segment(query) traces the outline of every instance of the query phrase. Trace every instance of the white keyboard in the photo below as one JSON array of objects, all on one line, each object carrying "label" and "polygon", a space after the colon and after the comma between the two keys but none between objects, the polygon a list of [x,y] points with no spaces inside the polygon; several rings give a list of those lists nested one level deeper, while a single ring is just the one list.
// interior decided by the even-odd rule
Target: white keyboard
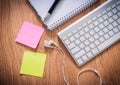
[{"label": "white keyboard", "polygon": [[77,21],[60,32],[59,31],[58,35],[69,52],[79,67],[80,66],[84,64],[106,49],[116,42],[120,40],[120,0],[109,0],[88,14]]}]

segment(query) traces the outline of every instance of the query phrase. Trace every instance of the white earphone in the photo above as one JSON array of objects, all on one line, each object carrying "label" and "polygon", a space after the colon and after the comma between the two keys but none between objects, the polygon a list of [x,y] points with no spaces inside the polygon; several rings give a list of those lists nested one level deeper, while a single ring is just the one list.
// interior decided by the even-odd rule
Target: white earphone
[{"label": "white earphone", "polygon": [[[69,85],[69,83],[68,83],[66,78],[65,75],[65,69],[64,64],[65,66],[65,58],[66,60],[65,52],[53,41],[51,40],[47,41],[49,40],[44,40],[44,47],[51,48],[55,48],[62,53],[63,57],[62,68],[62,72],[63,78],[66,84],[67,85]],[[92,71],[99,77],[100,81],[100,85],[102,85],[102,78],[100,74],[99,75],[98,71],[92,68],[88,68],[81,70],[77,75],[77,81],[78,85],[80,85],[79,80],[79,76],[84,72],[88,71]]]},{"label": "white earphone", "polygon": [[[49,40],[45,40],[44,43],[44,47],[50,48],[54,48],[56,46],[58,45],[53,41],[51,40],[47,41]],[[55,46],[54,47],[54,45],[55,45]]]}]

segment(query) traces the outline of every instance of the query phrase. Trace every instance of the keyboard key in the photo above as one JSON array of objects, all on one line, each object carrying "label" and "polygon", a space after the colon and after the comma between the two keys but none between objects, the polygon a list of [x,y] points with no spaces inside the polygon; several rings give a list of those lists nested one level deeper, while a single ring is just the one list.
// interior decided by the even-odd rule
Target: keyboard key
[{"label": "keyboard key", "polygon": [[89,24],[93,21],[91,19],[87,22]]},{"label": "keyboard key", "polygon": [[119,5],[120,5],[120,1],[117,1],[116,4]]},{"label": "keyboard key", "polygon": [[97,47],[100,43],[100,41],[98,40],[97,41],[96,39],[95,44]]},{"label": "keyboard key", "polygon": [[117,5],[113,4],[112,7],[113,8]]},{"label": "keyboard key", "polygon": [[94,27],[95,32],[98,32],[100,30],[97,26],[95,29]]},{"label": "keyboard key", "polygon": [[82,43],[79,45],[81,49],[85,47],[86,46]]},{"label": "keyboard key", "polygon": [[82,26],[83,26],[83,28],[87,25],[86,21]]},{"label": "keyboard key", "polygon": [[85,35],[86,39],[90,37],[89,33],[86,33]]},{"label": "keyboard key", "polygon": [[72,36],[70,38],[71,43],[72,42],[76,39]]},{"label": "keyboard key", "polygon": [[105,20],[109,17],[105,14],[104,16],[103,16],[104,21]]},{"label": "keyboard key", "polygon": [[84,50],[80,50],[79,52],[74,55],[75,59],[77,59],[81,57],[81,56],[85,54],[85,51]]},{"label": "keyboard key", "polygon": [[79,34],[82,35],[85,33],[84,30],[80,30]]},{"label": "keyboard key", "polygon": [[96,46],[93,44],[94,43],[90,44],[91,49],[92,49]]},{"label": "keyboard key", "polygon": [[72,31],[73,34],[77,32],[76,28],[75,30]]},{"label": "keyboard key", "polygon": [[85,39],[84,35],[83,37],[82,35],[80,38],[81,41],[84,41]]},{"label": "keyboard key", "polygon": [[73,48],[71,51],[72,54],[74,54],[80,50],[81,49],[77,46],[78,47]]},{"label": "keyboard key", "polygon": [[80,44],[80,40],[78,39],[75,41],[76,45],[79,45]]},{"label": "keyboard key", "polygon": [[82,29],[82,26],[79,26],[77,29],[78,31]]},{"label": "keyboard key", "polygon": [[103,29],[104,33],[107,33],[109,30],[106,28]]},{"label": "keyboard key", "polygon": [[66,35],[65,37],[64,35],[62,39],[64,40],[67,39]]},{"label": "keyboard key", "polygon": [[101,32],[100,30],[98,34],[101,36],[105,33],[101,30]]},{"label": "keyboard key", "polygon": [[111,29],[111,32],[110,30],[108,34],[111,36],[115,35],[114,34],[114,33]]},{"label": "keyboard key", "polygon": [[108,39],[110,36],[107,34],[105,34],[104,37],[106,39]]},{"label": "keyboard key", "polygon": [[79,65],[79,66],[83,64],[84,63],[82,59],[80,57],[77,61]]},{"label": "keyboard key", "polygon": [[117,14],[120,18],[120,12],[119,12]]},{"label": "keyboard key", "polygon": [[111,11],[107,13],[107,14],[110,18],[113,14]]},{"label": "keyboard key", "polygon": [[90,58],[90,60],[93,56],[94,55],[90,52],[87,53],[88,58]]},{"label": "keyboard key", "polygon": [[88,32],[90,30],[88,29],[90,28],[86,27],[84,28],[85,32]]},{"label": "keyboard key", "polygon": [[84,42],[86,46],[90,43],[89,40],[87,40]]},{"label": "keyboard key", "polygon": [[117,27],[113,29],[114,33],[120,32],[119,31]]},{"label": "keyboard key", "polygon": [[112,17],[107,20],[111,23],[114,21]]},{"label": "keyboard key", "polygon": [[115,27],[118,25],[116,21],[115,21],[111,24]]},{"label": "keyboard key", "polygon": [[86,53],[87,52],[90,51],[90,47],[88,46],[86,47],[85,48]]},{"label": "keyboard key", "polygon": [[94,16],[92,20],[95,21],[97,19],[96,15],[95,18]]},{"label": "keyboard key", "polygon": [[110,23],[107,21],[105,21],[103,22],[104,26],[106,26]]},{"label": "keyboard key", "polygon": [[77,39],[79,36],[79,34],[77,33],[73,36]]},{"label": "keyboard key", "polygon": [[99,37],[98,33],[97,35],[96,33],[94,36],[95,39],[98,39]]},{"label": "keyboard key", "polygon": [[68,37],[72,36],[72,33],[70,33],[67,35]]},{"label": "keyboard key", "polygon": [[105,48],[110,46],[111,45],[117,40],[120,38],[120,32],[115,35],[111,37],[103,43],[98,46],[98,49],[101,51],[105,49]]},{"label": "keyboard key", "polygon": [[102,14],[100,12],[97,16],[98,18],[101,17]]},{"label": "keyboard key", "polygon": [[67,38],[67,40],[65,40],[65,44],[67,45],[71,43],[70,42]]},{"label": "keyboard key", "polygon": [[113,19],[116,20],[119,18],[117,15],[113,15]]},{"label": "keyboard key", "polygon": [[75,43],[72,43],[68,45],[68,48],[71,49],[75,47]]},{"label": "keyboard key", "polygon": [[96,48],[95,47],[92,51],[93,55],[95,55],[99,53],[99,50]]},{"label": "keyboard key", "polygon": [[110,24],[108,27],[109,30],[112,30],[113,29],[113,25]]},{"label": "keyboard key", "polygon": [[118,12],[117,11],[115,7],[112,11],[114,14]]},{"label": "keyboard key", "polygon": [[102,12],[103,16],[106,12],[106,10],[105,10]]},{"label": "keyboard key", "polygon": [[113,8],[109,7],[108,6],[107,11],[109,11]]},{"label": "keyboard key", "polygon": [[97,20],[100,22],[100,23],[104,21],[102,17]]},{"label": "keyboard key", "polygon": [[90,42],[93,42],[94,40],[93,36],[92,38],[91,36],[89,39]]},{"label": "keyboard key", "polygon": [[120,32],[120,25],[118,25],[118,28]]},{"label": "keyboard key", "polygon": [[117,20],[118,24],[120,24],[120,18]]},{"label": "keyboard key", "polygon": [[94,26],[92,22],[89,26],[90,29],[94,28]]},{"label": "keyboard key", "polygon": [[95,21],[94,24],[96,26],[99,24],[98,21]]},{"label": "keyboard key", "polygon": [[84,62],[88,61],[88,58],[85,54],[83,57],[82,55],[82,59]]},{"label": "keyboard key", "polygon": [[102,24],[100,24],[99,27],[101,29],[103,29],[105,26]]},{"label": "keyboard key", "polygon": [[104,37],[100,37],[99,40],[101,42],[105,41]]},{"label": "keyboard key", "polygon": [[120,10],[120,5],[116,7],[119,12]]},{"label": "keyboard key", "polygon": [[72,31],[73,34],[77,32],[76,28],[75,30]]},{"label": "keyboard key", "polygon": [[90,35],[94,35],[95,34],[94,30],[92,30],[88,33],[90,33]]}]

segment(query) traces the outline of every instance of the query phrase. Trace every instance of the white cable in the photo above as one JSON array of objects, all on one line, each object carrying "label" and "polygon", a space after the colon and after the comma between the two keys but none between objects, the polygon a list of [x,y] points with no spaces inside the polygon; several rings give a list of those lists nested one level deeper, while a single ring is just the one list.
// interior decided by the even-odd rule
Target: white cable
[{"label": "white cable", "polygon": [[[63,55],[62,68],[62,72],[63,78],[65,82],[66,85],[70,85],[67,81],[65,74],[65,63],[66,57],[65,53],[62,48],[61,48],[57,45],[56,45],[52,47],[56,49]],[[95,73],[99,78],[100,82],[100,85],[102,85],[102,78],[98,71],[92,68],[86,68],[78,72],[77,77],[77,84],[80,85],[79,80],[80,75],[84,72],[91,71]]]},{"label": "white cable", "polygon": [[99,78],[100,82],[100,85],[102,85],[102,78],[98,71],[92,68],[86,68],[80,71],[79,72],[77,75],[77,81],[78,85],[80,85],[79,80],[80,75],[84,72],[91,71],[95,73]]},{"label": "white cable", "polygon": [[62,73],[64,81],[65,81],[66,85],[70,85],[69,84],[67,81],[65,74],[65,63],[66,57],[64,51],[58,46],[54,47],[56,49],[63,55],[62,68]]}]

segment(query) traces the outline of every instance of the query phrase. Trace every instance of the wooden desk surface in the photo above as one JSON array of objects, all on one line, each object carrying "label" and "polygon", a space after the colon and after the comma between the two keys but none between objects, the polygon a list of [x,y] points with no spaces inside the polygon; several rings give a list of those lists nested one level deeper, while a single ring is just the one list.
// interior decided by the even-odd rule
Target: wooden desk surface
[{"label": "wooden desk surface", "polygon": [[[120,41],[115,44],[105,51],[92,60],[81,67],[77,67],[77,66],[62,43],[59,39],[57,35],[58,32],[77,20],[101,4],[105,2],[105,0],[101,0],[84,11],[71,19],[56,29],[52,31],[49,31],[45,29],[45,31],[36,50],[34,50],[28,47],[19,44],[15,42],[15,39],[24,21],[28,21],[44,28],[45,28],[44,24],[43,24],[27,1],[25,0],[0,0],[0,85],[65,85],[64,81],[62,76],[61,69],[62,56],[54,49],[45,49],[43,45],[44,40],[54,40],[65,52],[67,56],[65,68],[65,73],[67,77],[68,82],[72,85],[77,85],[77,82],[76,77],[78,72],[83,69],[89,67],[94,68],[99,71],[102,76],[103,80],[103,85],[120,85]],[[47,58],[45,66],[44,77],[42,78],[34,77],[30,76],[22,75],[19,74],[20,69],[23,56],[24,50],[28,50],[36,52],[45,53],[47,54]],[[79,80],[81,84],[82,85],[99,85],[99,81],[98,78],[92,73],[88,72],[83,74],[82,74]]]}]

